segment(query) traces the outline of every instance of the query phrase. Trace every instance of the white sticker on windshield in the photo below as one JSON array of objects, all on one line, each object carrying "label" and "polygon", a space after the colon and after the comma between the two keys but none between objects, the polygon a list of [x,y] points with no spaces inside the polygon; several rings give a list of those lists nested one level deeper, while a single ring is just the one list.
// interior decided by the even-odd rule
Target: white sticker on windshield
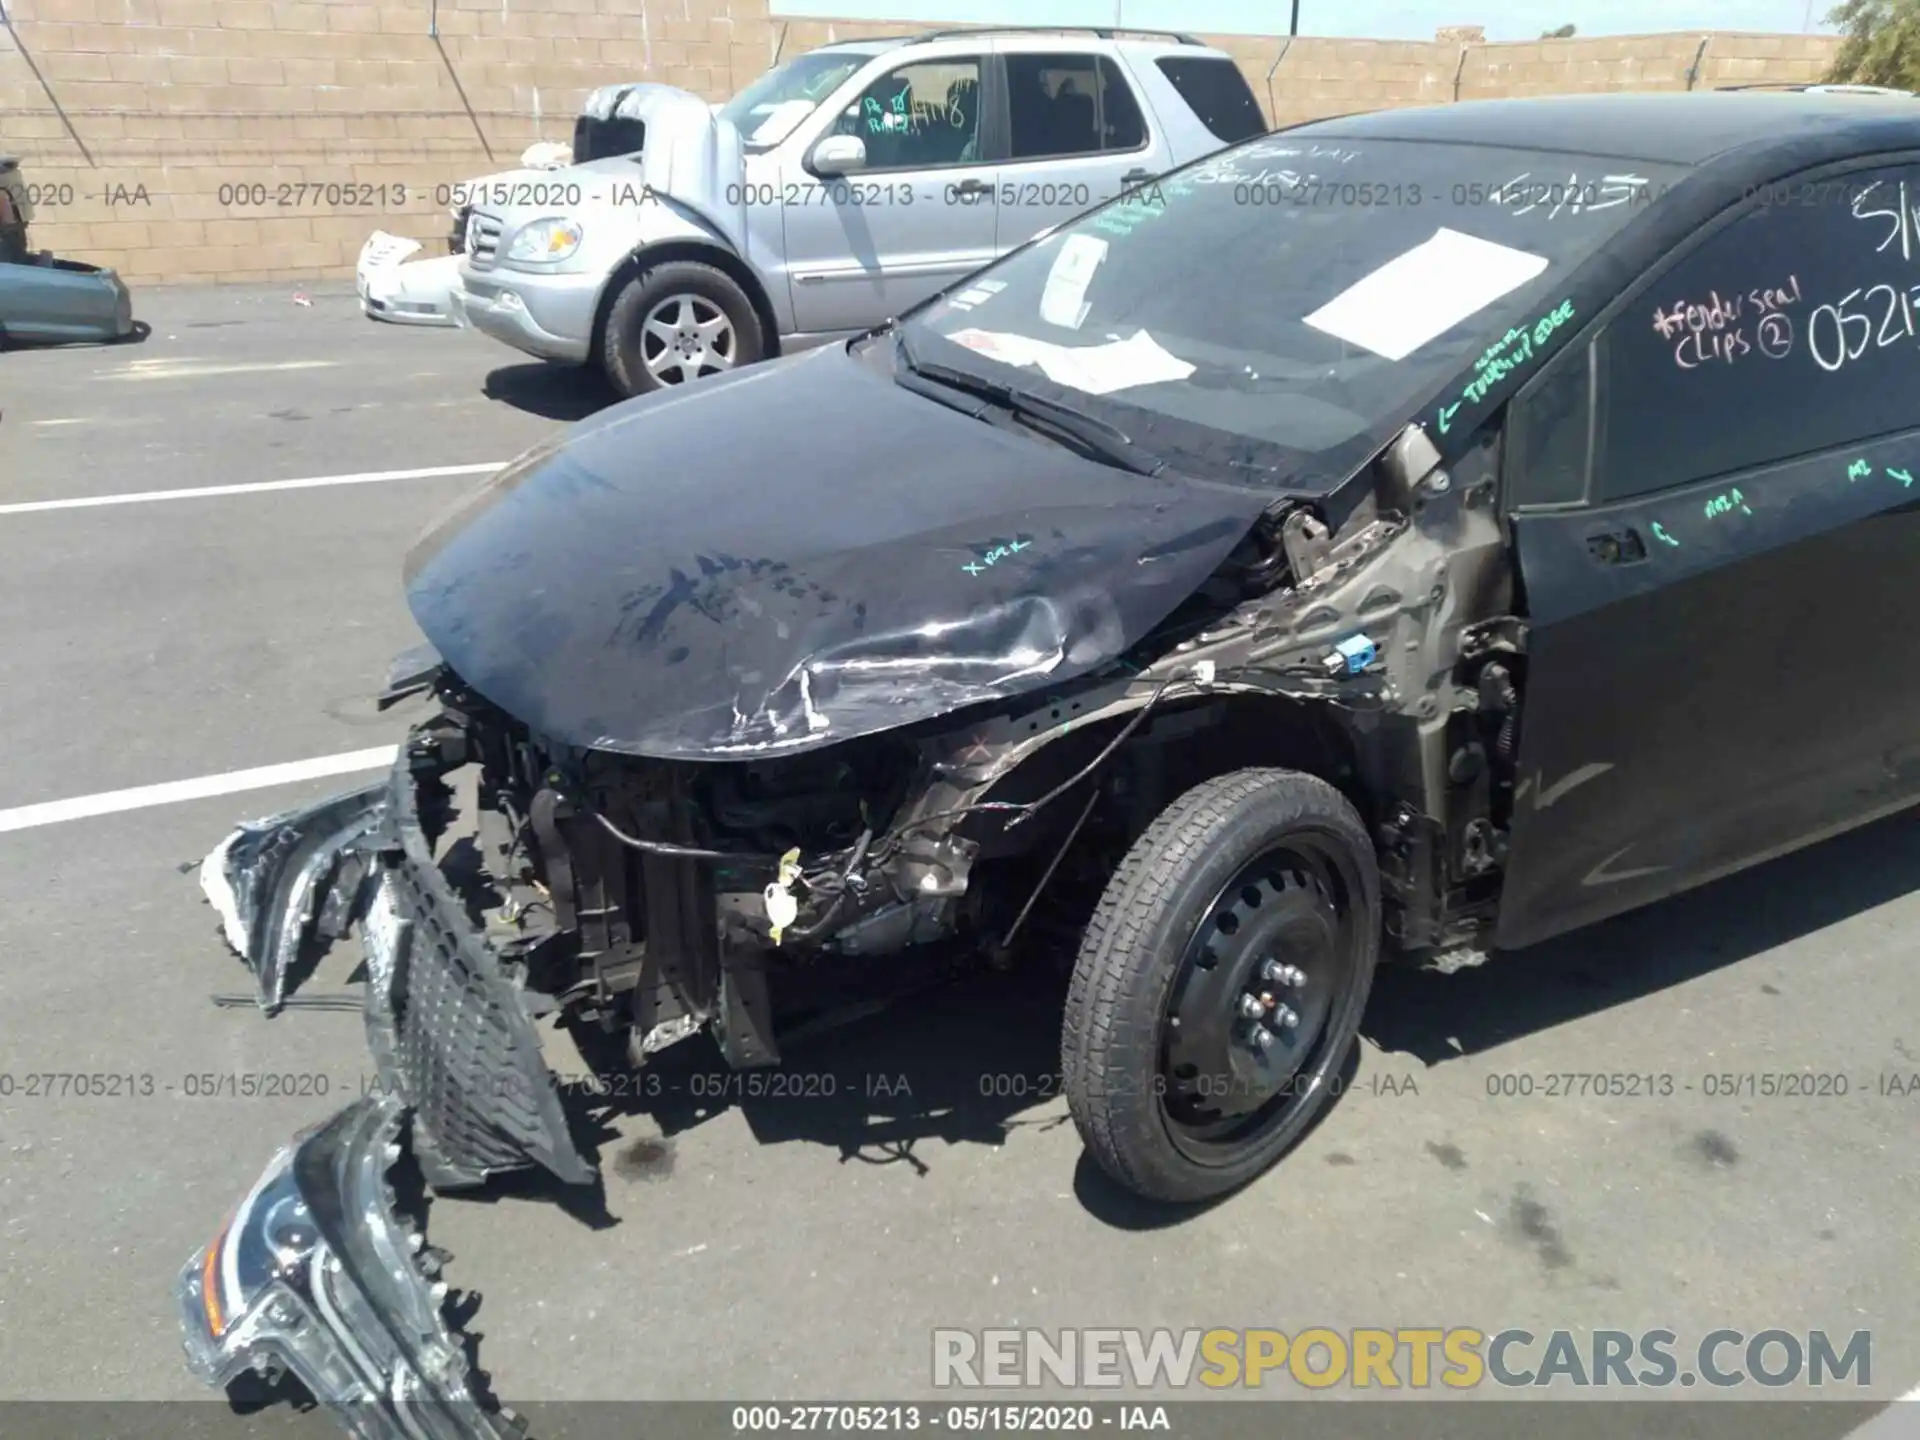
[{"label": "white sticker on windshield", "polygon": [[1055,354],[1042,354],[1038,361],[1044,373],[1057,382],[1089,394],[1103,395],[1132,387],[1186,379],[1196,367],[1170,353],[1143,329],[1127,340],[1087,347],[1060,347]]},{"label": "white sticker on windshield", "polygon": [[1397,362],[1447,330],[1544,272],[1550,262],[1543,257],[1442,227],[1426,241],[1380,267],[1303,319],[1307,325]]},{"label": "white sticker on windshield", "polygon": [[1108,254],[1108,241],[1097,236],[1076,234],[1064,240],[1049,272],[1039,306],[1041,318],[1051,324],[1077,330],[1085,320],[1091,308],[1084,298],[1098,268]]},{"label": "white sticker on windshield", "polygon": [[1094,346],[1068,347],[1015,335],[969,328],[948,334],[946,338],[1007,365],[1022,366],[1036,365],[1054,382],[1089,394],[1103,395],[1131,387],[1184,379],[1193,373],[1195,366],[1174,356],[1142,329],[1126,340],[1117,340]]}]

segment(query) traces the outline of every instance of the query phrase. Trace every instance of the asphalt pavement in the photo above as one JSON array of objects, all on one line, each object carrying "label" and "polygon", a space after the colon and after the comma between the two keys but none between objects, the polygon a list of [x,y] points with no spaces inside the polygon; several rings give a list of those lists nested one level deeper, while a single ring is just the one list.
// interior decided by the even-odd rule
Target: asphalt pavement
[{"label": "asphalt pavement", "polygon": [[[793,1050],[783,1094],[753,1093],[695,1041],[653,1103],[610,1103],[598,1117],[604,1189],[574,1196],[530,1180],[431,1204],[429,1237],[454,1255],[448,1279],[482,1294],[471,1328],[496,1392],[513,1400],[933,1398],[934,1328],[1434,1326],[1552,1330],[1873,1332],[1871,1385],[1841,1398],[1891,1400],[1920,1382],[1920,821],[1909,814],[1581,935],[1452,976],[1390,971],[1381,977],[1348,1093],[1283,1166],[1237,1196],[1200,1212],[1158,1212],[1119,1195],[1085,1161],[1055,1080],[1061,982],[1046,969],[971,978]],[[230,794],[236,772],[363,751],[401,739],[409,713],[376,714],[367,700],[394,654],[417,640],[398,583],[408,543],[479,475],[610,400],[594,376],[531,363],[475,334],[374,325],[343,289],[276,287],[143,293],[143,344],[0,354],[0,1102],[0,1400],[199,1399],[181,1362],[169,1283],[281,1142],[350,1099],[372,1070],[355,1013],[214,1004],[247,987],[189,870],[235,823],[350,784],[323,776]],[[206,1074],[293,1076],[292,1095],[198,1095]],[[62,807],[85,797],[199,778],[198,799]],[[38,502],[209,487],[228,493],[155,502],[31,509]],[[1860,1415],[1836,1404],[1792,1433],[1840,1436]],[[118,1097],[27,1076],[129,1076]],[[250,486],[395,472],[435,472],[277,491]],[[206,1433],[242,1435],[270,1422],[222,1411]],[[1785,1097],[1762,1076],[1844,1076]],[[330,961],[310,988],[339,992],[349,965]]]}]

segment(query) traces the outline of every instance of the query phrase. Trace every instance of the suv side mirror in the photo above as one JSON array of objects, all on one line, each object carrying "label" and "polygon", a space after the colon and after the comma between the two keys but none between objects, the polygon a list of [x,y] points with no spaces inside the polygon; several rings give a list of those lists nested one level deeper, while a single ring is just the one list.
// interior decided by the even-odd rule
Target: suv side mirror
[{"label": "suv side mirror", "polygon": [[815,173],[825,176],[836,176],[864,170],[868,162],[866,147],[861,137],[848,135],[829,135],[817,143],[810,155],[808,165]]}]

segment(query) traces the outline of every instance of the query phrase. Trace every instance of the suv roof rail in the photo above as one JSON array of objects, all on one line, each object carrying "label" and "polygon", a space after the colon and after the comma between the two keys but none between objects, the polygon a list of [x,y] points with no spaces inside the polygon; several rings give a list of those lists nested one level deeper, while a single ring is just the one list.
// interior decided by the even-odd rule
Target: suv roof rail
[{"label": "suv roof rail", "polygon": [[1873,94],[1913,96],[1916,92],[1891,87],[1868,84],[1785,82],[1754,82],[1716,87],[1717,91],[1781,90],[1810,93]]},{"label": "suv roof rail", "polygon": [[968,35],[1018,34],[1085,34],[1108,40],[1124,35],[1169,39],[1181,45],[1201,46],[1204,42],[1189,34],[1168,30],[1121,27],[989,25],[973,27],[955,27],[923,32],[909,38],[906,43],[916,44]]}]

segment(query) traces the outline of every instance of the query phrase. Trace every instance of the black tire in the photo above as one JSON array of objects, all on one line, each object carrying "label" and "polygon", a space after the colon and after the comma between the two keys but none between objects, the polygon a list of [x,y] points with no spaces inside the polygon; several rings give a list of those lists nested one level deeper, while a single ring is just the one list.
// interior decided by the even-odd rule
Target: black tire
[{"label": "black tire", "polygon": [[[1197,1202],[1235,1190],[1267,1169],[1298,1140],[1335,1093],[1370,991],[1380,939],[1380,889],[1375,853],[1362,820],[1333,786],[1301,772],[1253,768],[1218,777],[1189,790],[1159,815],[1124,857],[1085,932],[1069,990],[1063,1026],[1063,1075],[1070,1110],[1088,1151],[1113,1180],[1140,1195],[1159,1201]],[[1269,1023],[1234,1017],[1248,975],[1266,1000],[1281,991]],[[1224,1068],[1212,1076],[1196,1071],[1193,1060],[1217,1040]],[[1283,984],[1259,976],[1275,952],[1287,954]],[[1281,1028],[1293,1003],[1297,1029]],[[1264,1050],[1253,1043],[1262,1027],[1270,1034]]]},{"label": "black tire", "polygon": [[757,311],[746,293],[728,274],[712,266],[691,261],[672,261],[642,269],[626,281],[609,310],[600,360],[611,383],[621,396],[629,398],[681,383],[663,380],[647,367],[642,324],[657,306],[677,296],[690,296],[723,314],[732,327],[733,345],[729,370],[757,361],[765,356],[765,340]]}]

